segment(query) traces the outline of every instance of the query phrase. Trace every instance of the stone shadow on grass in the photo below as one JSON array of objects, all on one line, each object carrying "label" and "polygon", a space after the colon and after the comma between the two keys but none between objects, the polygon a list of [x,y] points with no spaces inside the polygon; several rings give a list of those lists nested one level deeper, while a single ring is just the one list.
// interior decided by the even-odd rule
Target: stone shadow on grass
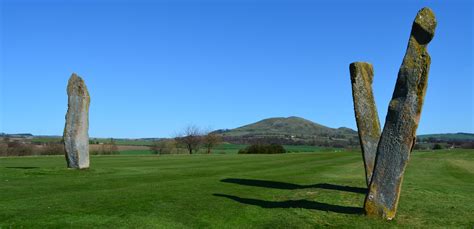
[{"label": "stone shadow on grass", "polygon": [[252,205],[257,206],[264,208],[300,208],[312,210],[328,211],[331,212],[347,214],[363,214],[363,208],[357,207],[351,207],[334,205],[330,204],[322,203],[316,201],[300,200],[274,201],[268,201],[256,199],[247,198],[243,198],[235,196],[223,194],[213,194],[214,196],[227,198],[238,202],[244,204]]},{"label": "stone shadow on grass", "polygon": [[250,186],[270,188],[281,189],[291,190],[311,188],[318,188],[322,189],[335,190],[349,192],[363,194],[367,194],[367,188],[352,187],[325,183],[316,184],[312,185],[301,185],[289,183],[263,180],[250,179],[230,178],[221,180],[221,182],[231,183]]}]

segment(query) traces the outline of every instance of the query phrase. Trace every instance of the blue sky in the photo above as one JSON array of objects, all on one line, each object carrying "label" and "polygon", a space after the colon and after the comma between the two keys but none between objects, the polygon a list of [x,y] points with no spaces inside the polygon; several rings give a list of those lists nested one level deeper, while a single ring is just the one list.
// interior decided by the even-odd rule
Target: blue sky
[{"label": "blue sky", "polygon": [[461,132],[474,132],[473,65],[473,1],[196,1],[45,1],[1,0],[0,30],[0,132],[14,133],[23,132],[46,135],[61,135],[64,127],[64,118],[67,108],[66,84],[71,73],[75,72],[84,78],[91,94],[90,119],[90,135],[97,137],[170,137],[188,124],[217,129],[236,127],[270,117],[299,116],[332,127],[356,127],[353,108],[348,64],[355,61],[368,61],[374,64],[375,76],[373,85],[381,122],[383,123],[401,62],[405,52],[412,22],[418,10],[425,6],[432,8],[437,17],[438,25],[435,37],[428,47],[432,60],[428,89],[418,133]]}]

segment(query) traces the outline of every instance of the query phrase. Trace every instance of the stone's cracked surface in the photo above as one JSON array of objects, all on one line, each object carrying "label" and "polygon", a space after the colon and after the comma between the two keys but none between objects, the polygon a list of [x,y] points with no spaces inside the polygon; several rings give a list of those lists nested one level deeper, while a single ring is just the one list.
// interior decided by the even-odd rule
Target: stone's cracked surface
[{"label": "stone's cracked surface", "polygon": [[374,75],[373,67],[370,63],[362,62],[355,62],[350,64],[350,73],[351,77],[352,91],[355,115],[357,124],[360,143],[362,151],[366,175],[366,181],[368,187],[372,177],[378,143],[379,141],[381,132],[379,119],[372,90],[373,75]]},{"label": "stone's cracked surface", "polygon": [[427,51],[427,45],[433,37],[436,26],[436,20],[432,11],[428,8],[423,8],[418,13],[413,24],[407,50],[400,69],[392,99],[390,103],[384,128],[378,145],[376,161],[374,172],[367,196],[365,202],[365,210],[367,215],[381,217],[390,220],[394,218],[396,214],[404,172],[409,159],[410,154],[415,143],[416,134],[426,90],[430,63],[431,59]]},{"label": "stone's cracked surface", "polygon": [[68,98],[68,108],[66,116],[66,122],[63,136],[66,154],[66,159],[68,168],[75,168],[80,169],[89,168],[89,137],[88,133],[89,123],[89,114],[90,96],[84,81],[80,77],[73,73],[68,82],[67,90]]}]

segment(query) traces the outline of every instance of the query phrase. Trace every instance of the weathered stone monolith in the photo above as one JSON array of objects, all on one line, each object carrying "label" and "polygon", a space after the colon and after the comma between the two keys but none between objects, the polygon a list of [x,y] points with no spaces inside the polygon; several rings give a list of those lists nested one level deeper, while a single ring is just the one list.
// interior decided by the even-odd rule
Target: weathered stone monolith
[{"label": "weathered stone monolith", "polygon": [[424,98],[426,90],[429,70],[431,60],[427,50],[427,45],[433,38],[436,26],[436,19],[430,8],[423,8],[418,13],[413,24],[407,50],[399,72],[392,99],[390,102],[384,128],[378,145],[376,162],[373,175],[368,194],[365,201],[365,210],[367,215],[381,217],[390,220],[394,218],[396,214],[404,172],[412,149],[415,143],[416,131],[420,118]]},{"label": "weathered stone monolith", "polygon": [[372,176],[375,162],[377,147],[380,137],[381,132],[379,119],[372,90],[373,74],[373,67],[370,63],[362,62],[355,62],[350,64],[350,70],[352,89],[354,108],[359,137],[365,169],[367,186],[369,187]]},{"label": "weathered stone monolith", "polygon": [[73,73],[68,82],[67,90],[68,98],[68,108],[66,116],[66,122],[63,136],[66,154],[66,159],[68,168],[84,169],[89,167],[89,137],[88,133],[89,123],[89,111],[90,97],[86,86],[82,78]]}]

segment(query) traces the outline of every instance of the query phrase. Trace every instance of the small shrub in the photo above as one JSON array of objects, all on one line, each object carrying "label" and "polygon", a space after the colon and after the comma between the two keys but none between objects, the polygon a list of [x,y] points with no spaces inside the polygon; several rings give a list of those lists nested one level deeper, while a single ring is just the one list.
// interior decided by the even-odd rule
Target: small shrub
[{"label": "small shrub", "polygon": [[474,149],[474,142],[465,142],[461,144],[460,147],[460,148],[467,149]]},{"label": "small shrub", "polygon": [[430,145],[425,143],[421,143],[417,142],[414,147],[414,150],[428,150],[430,149]]},{"label": "small shrub", "polygon": [[53,143],[47,143],[47,144],[43,146],[43,148],[41,152],[42,155],[64,155],[65,153],[64,145],[60,143],[56,143],[52,142]]},{"label": "small shrub", "polygon": [[1,142],[0,143],[0,156],[8,156],[8,147],[7,143]]},{"label": "small shrub", "polygon": [[8,148],[7,151],[8,156],[27,156],[34,155],[33,145],[17,141],[12,141],[14,142],[8,142],[7,145]]},{"label": "small shrub", "polygon": [[438,150],[443,149],[442,145],[437,143],[435,145],[434,143],[433,150]]},{"label": "small shrub", "polygon": [[99,155],[109,155],[118,154],[118,148],[114,143],[108,144],[102,144],[99,151],[95,153],[97,153]]},{"label": "small shrub", "polygon": [[286,149],[281,145],[277,144],[254,144],[238,151],[239,154],[281,154],[286,153]]},{"label": "small shrub", "polygon": [[91,149],[90,152],[93,155],[111,155],[118,154],[119,152],[118,147],[114,139],[111,138],[109,142],[99,144],[98,146]]},{"label": "small shrub", "polygon": [[176,147],[176,142],[173,140],[162,140],[158,141],[154,141],[150,148],[151,149],[153,154],[171,154],[175,151]]}]

